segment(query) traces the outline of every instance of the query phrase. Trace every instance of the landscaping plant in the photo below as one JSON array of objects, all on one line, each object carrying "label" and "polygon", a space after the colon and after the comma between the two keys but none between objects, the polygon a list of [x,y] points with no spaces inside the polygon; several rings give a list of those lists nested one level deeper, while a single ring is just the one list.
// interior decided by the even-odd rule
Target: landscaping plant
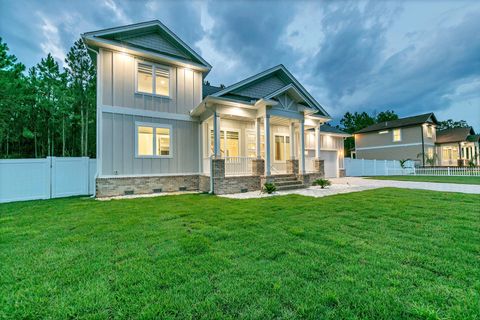
[{"label": "landscaping plant", "polygon": [[266,182],[263,187],[263,191],[269,194],[271,194],[276,191],[277,188],[276,188],[275,184],[270,182]]},{"label": "landscaping plant", "polygon": [[331,185],[331,182],[327,179],[318,179],[313,182],[313,185],[318,186],[320,186],[323,190],[326,186],[327,187]]}]

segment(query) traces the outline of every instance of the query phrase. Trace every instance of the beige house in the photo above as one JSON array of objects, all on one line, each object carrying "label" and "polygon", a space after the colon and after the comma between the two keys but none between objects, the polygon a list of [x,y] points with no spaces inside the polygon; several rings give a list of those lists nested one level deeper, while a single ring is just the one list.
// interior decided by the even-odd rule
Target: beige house
[{"label": "beige house", "polygon": [[411,159],[424,166],[466,166],[472,162],[478,166],[480,162],[480,147],[479,143],[480,135],[475,135],[473,128],[455,128],[436,131],[437,121],[433,113],[419,115],[380,123],[365,128],[355,133],[355,154],[358,159],[398,160]]},{"label": "beige house", "polygon": [[454,128],[437,131],[436,139],[437,165],[444,166],[468,166],[472,162],[477,165],[480,165],[480,135],[475,134],[475,131],[470,126],[465,128]]},{"label": "beige house", "polygon": [[418,162],[422,165],[426,165],[429,159],[433,159],[435,152],[436,130],[437,120],[433,113],[424,114],[375,124],[358,131],[354,134],[355,140],[355,155],[357,159],[397,160],[410,159]]},{"label": "beige house", "polygon": [[97,64],[97,196],[188,190],[210,191],[218,194],[258,190],[265,181],[274,181],[280,189],[305,187],[318,177],[342,175],[343,170],[343,140],[348,134],[321,129],[330,119],[329,114],[282,64],[226,87],[211,86],[204,83],[212,66],[160,22],[155,20],[148,22],[85,33],[82,37]]}]

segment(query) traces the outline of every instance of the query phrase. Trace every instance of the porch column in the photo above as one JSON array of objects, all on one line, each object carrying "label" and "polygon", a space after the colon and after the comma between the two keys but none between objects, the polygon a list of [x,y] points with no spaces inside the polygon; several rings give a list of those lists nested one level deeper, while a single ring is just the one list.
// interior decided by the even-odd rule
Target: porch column
[{"label": "porch column", "polygon": [[289,136],[290,142],[290,159],[293,160],[296,158],[295,151],[295,124],[296,123],[292,122],[290,124],[290,138]]},{"label": "porch column", "polygon": [[304,120],[303,118],[300,122],[300,128],[299,132],[300,138],[300,166],[299,170],[300,170],[299,174],[305,174],[305,131]]},{"label": "porch column", "polygon": [[257,159],[261,159],[261,118],[256,118],[255,124],[256,130],[256,155]]},{"label": "porch column", "polygon": [[265,142],[265,176],[270,176],[271,174],[270,161],[271,154],[270,156],[270,115],[266,114],[264,118],[264,122]]},{"label": "porch column", "polygon": [[317,123],[319,124],[315,127],[315,158],[318,159],[320,158],[321,143],[321,139],[320,130],[321,123]]},{"label": "porch column", "polygon": [[215,158],[219,158],[221,157],[220,144],[220,116],[215,110],[214,115],[213,121],[214,141],[214,156]]}]

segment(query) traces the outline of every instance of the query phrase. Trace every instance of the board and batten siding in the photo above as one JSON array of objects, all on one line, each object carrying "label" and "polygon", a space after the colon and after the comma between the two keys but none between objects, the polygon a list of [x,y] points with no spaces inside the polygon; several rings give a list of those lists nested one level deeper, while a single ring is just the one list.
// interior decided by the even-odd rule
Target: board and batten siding
[{"label": "board and batten siding", "polygon": [[[197,122],[191,121],[172,120],[152,117],[110,113],[103,113],[102,134],[103,138],[102,145],[102,176],[117,175],[141,175],[184,174],[199,173],[199,148],[198,137],[199,131]],[[135,158],[135,122],[172,125],[172,158]]]},{"label": "board and batten siding", "polygon": [[202,76],[201,72],[181,67],[171,66],[170,98],[160,97],[148,94],[135,93],[136,69],[136,57],[119,52],[100,49],[101,58],[102,78],[102,104],[108,106],[125,107],[153,111],[174,113],[181,114],[188,114],[190,110],[194,109],[202,100]]}]

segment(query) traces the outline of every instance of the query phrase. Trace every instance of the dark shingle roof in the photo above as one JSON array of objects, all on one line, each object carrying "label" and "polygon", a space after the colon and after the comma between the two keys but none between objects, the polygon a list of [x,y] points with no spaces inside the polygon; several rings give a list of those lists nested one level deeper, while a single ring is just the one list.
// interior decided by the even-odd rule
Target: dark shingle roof
[{"label": "dark shingle roof", "polygon": [[463,128],[454,128],[441,130],[436,132],[436,143],[442,143],[457,142],[466,141],[468,137],[475,134],[474,129],[470,127],[467,127]]},{"label": "dark shingle roof", "polygon": [[426,122],[437,123],[434,113],[428,113],[426,114],[418,115],[399,119],[395,120],[378,123],[367,127],[354,133],[363,133],[367,132],[378,131],[387,129],[394,128],[409,126],[426,123]]},{"label": "dark shingle roof", "polygon": [[320,128],[320,132],[325,132],[337,134],[341,134],[348,135],[348,133],[341,130],[328,124],[322,124]]},{"label": "dark shingle roof", "polygon": [[219,87],[203,84],[203,97],[201,98],[204,98],[209,95],[213,94],[221,90],[224,90],[220,87]]}]

